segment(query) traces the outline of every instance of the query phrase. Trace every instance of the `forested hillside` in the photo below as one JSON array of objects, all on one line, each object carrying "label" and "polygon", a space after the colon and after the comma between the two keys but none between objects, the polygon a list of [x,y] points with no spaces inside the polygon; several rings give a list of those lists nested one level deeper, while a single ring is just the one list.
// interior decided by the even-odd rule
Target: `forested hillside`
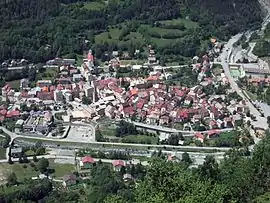
[{"label": "forested hillside", "polygon": [[[161,151],[154,153],[149,166],[144,166],[140,164],[123,167],[118,172],[114,171],[110,165],[98,161],[91,170],[89,179],[80,179],[76,187],[69,186],[67,190],[55,185],[55,187],[46,180],[36,180],[26,179],[21,182],[17,180],[15,175],[9,176],[7,185],[0,185],[0,202],[37,202],[41,199],[47,203],[65,202],[84,203],[269,203],[270,195],[269,189],[270,183],[270,136],[268,132],[266,138],[257,145],[251,157],[247,149],[235,149],[227,152],[225,157],[219,165],[214,158],[210,156],[206,157],[204,163],[197,168],[190,168],[192,161],[187,153],[183,153],[182,157],[173,161],[167,160],[167,156],[163,155]],[[136,179],[136,184],[132,179],[124,182],[123,177],[126,172]]]},{"label": "forested hillside", "polygon": [[[165,1],[159,0],[111,0],[107,1],[97,0],[34,0],[8,0],[0,3],[0,61],[12,58],[26,58],[34,62],[38,62],[46,60],[56,56],[64,56],[68,54],[73,57],[77,54],[81,55],[84,49],[93,48],[98,57],[102,57],[104,51],[116,49],[123,51],[128,51],[131,55],[135,48],[143,49],[147,44],[151,44],[156,47],[160,54],[165,56],[165,61],[178,55],[185,57],[189,57],[200,53],[209,46],[206,42],[210,36],[215,36],[225,40],[231,35],[248,28],[255,27],[260,23],[261,19],[259,5],[257,0],[229,0],[225,1],[219,0],[169,0]],[[90,43],[84,44],[87,39]]]}]

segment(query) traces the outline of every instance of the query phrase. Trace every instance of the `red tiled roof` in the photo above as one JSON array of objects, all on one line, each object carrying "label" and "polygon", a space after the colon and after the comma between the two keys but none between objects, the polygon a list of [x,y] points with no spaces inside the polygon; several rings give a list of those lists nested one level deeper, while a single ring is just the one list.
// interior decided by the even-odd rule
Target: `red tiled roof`
[{"label": "red tiled roof", "polygon": [[204,139],[204,135],[202,133],[198,132],[196,134],[195,132],[195,137],[198,138]]},{"label": "red tiled roof", "polygon": [[180,109],[177,113],[177,117],[184,118],[188,118],[188,109]]},{"label": "red tiled roof", "polygon": [[63,90],[64,89],[63,85],[59,84],[57,86],[58,91],[59,90]]},{"label": "red tiled roof", "polygon": [[94,56],[92,54],[88,54],[87,58],[89,61],[93,61],[94,60]]},{"label": "red tiled roof", "polygon": [[208,136],[212,136],[216,134],[219,134],[221,132],[218,130],[214,130],[216,129],[208,131]]},{"label": "red tiled roof", "polygon": [[136,88],[134,88],[130,90],[130,94],[133,95],[137,95],[138,93],[138,89]]},{"label": "red tiled roof", "polygon": [[149,81],[155,81],[159,79],[158,76],[150,76],[146,79]]},{"label": "red tiled roof", "polygon": [[50,91],[53,91],[57,88],[54,86],[50,86],[49,90],[50,88]]},{"label": "red tiled roof", "polygon": [[20,111],[16,110],[11,111],[7,112],[6,117],[13,117],[20,116]]},{"label": "red tiled roof", "polygon": [[5,109],[4,109],[0,111],[0,114],[4,116],[7,114],[7,110]]},{"label": "red tiled roof", "polygon": [[209,123],[209,125],[213,126],[217,124],[217,122],[213,120],[212,119]]},{"label": "red tiled roof", "polygon": [[49,100],[53,99],[53,92],[38,92],[37,95],[38,98],[42,100]]},{"label": "red tiled roof", "polygon": [[142,109],[145,103],[144,100],[142,100],[137,103],[137,107],[138,109]]},{"label": "red tiled roof", "polygon": [[112,163],[114,167],[119,166],[125,166],[125,164],[123,160],[114,160]]},{"label": "red tiled roof", "polygon": [[134,113],[134,109],[133,108],[129,106],[130,107],[125,107],[123,110],[125,114],[133,114]]},{"label": "red tiled roof", "polygon": [[86,156],[82,158],[82,162],[85,163],[95,163],[95,160],[90,156]]}]

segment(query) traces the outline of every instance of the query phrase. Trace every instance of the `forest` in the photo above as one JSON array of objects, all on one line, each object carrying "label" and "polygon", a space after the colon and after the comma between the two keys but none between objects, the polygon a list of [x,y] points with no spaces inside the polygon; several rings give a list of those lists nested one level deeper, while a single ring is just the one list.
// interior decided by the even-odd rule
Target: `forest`
[{"label": "forest", "polygon": [[[56,56],[63,57],[76,57],[83,54],[83,51],[92,48],[98,58],[103,57],[104,52],[117,49],[121,51],[128,51],[132,57],[134,49],[143,49],[149,43],[156,47],[161,55],[167,56],[164,60],[171,58],[179,59],[179,56],[190,57],[201,53],[207,49],[208,44],[204,42],[212,36],[222,39],[226,39],[230,36],[238,32],[248,29],[257,27],[260,23],[262,19],[259,5],[257,0],[237,0],[239,1],[229,0],[225,1],[219,0],[170,0],[166,1],[158,0],[110,0],[106,2],[99,0],[95,1],[91,0],[8,0],[0,3],[0,61],[15,58],[25,58],[33,62],[43,62]],[[138,34],[142,33],[142,38],[134,41],[126,39],[124,34],[122,38],[117,38],[112,44],[106,41],[98,42],[96,36],[103,33],[108,33],[111,29],[116,27],[121,31],[127,28],[126,35],[134,33]],[[182,19],[197,25],[192,28],[188,25],[165,25],[161,24],[162,29],[166,32],[162,37],[161,41],[153,36],[157,36],[156,33],[148,34],[141,25],[146,25],[156,29],[158,22],[171,21],[177,19]],[[95,8],[96,3],[101,7]]]},{"label": "forest", "polygon": [[[267,136],[255,147],[254,151],[250,152],[246,149],[234,149],[229,151],[225,154],[224,159],[219,163],[211,156],[206,156],[204,163],[197,168],[191,167],[193,162],[188,153],[183,153],[181,158],[171,161],[167,160],[167,156],[160,151],[153,153],[149,166],[143,166],[142,164],[130,165],[122,167],[120,171],[114,171],[110,165],[98,161],[91,170],[90,178],[81,180],[80,187],[78,183],[75,187],[71,187],[67,190],[55,185],[47,180],[32,180],[26,179],[22,182],[18,181],[15,174],[12,172],[8,178],[8,184],[0,186],[0,202],[36,202],[41,199],[45,202],[67,202],[108,203],[205,203],[269,203],[270,195],[269,189],[270,185],[270,135],[268,131]],[[134,179],[127,182],[123,181],[124,174],[130,174]]]}]

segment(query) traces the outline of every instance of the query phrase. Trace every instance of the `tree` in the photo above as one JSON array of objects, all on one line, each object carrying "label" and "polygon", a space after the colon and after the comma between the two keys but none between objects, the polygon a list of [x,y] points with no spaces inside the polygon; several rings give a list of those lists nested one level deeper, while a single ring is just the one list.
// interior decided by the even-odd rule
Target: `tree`
[{"label": "tree", "polygon": [[21,154],[19,157],[19,163],[23,163],[23,160]]},{"label": "tree", "polygon": [[192,161],[188,153],[186,152],[185,151],[182,155],[182,160],[181,161],[189,165],[193,162]]},{"label": "tree", "polygon": [[46,159],[43,157],[38,161],[38,165],[37,166],[40,172],[42,173],[46,172],[49,165],[49,163],[48,159]]},{"label": "tree", "polygon": [[207,180],[215,181],[219,179],[219,176],[220,172],[218,166],[218,164],[213,156],[208,156],[210,155],[206,156],[205,160],[203,164],[204,165],[199,166],[199,173],[202,178],[202,179]]},{"label": "tree", "polygon": [[91,103],[90,99],[88,97],[84,96],[83,95],[82,102],[83,104],[88,105]]},{"label": "tree", "polygon": [[17,183],[17,177],[15,173],[13,172],[9,174],[7,179],[8,185],[16,185]]},{"label": "tree", "polygon": [[124,200],[123,197],[122,197],[118,195],[110,195],[109,197],[108,195],[104,201],[104,203],[126,203],[128,202]]},{"label": "tree", "polygon": [[13,162],[10,156],[9,155],[8,162],[9,164],[13,164]]},{"label": "tree", "polygon": [[38,162],[38,159],[35,153],[33,156],[33,160],[34,162]]}]

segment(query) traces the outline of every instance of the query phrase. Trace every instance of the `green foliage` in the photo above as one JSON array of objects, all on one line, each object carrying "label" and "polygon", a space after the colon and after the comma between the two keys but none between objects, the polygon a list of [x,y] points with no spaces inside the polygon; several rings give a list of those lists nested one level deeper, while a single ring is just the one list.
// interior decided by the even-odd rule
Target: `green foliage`
[{"label": "green foliage", "polygon": [[115,132],[116,137],[123,137],[127,135],[136,135],[137,133],[137,131],[135,127],[132,123],[127,122],[123,120],[121,120],[118,127],[116,128],[116,132]]},{"label": "green foliage", "polygon": [[37,166],[40,172],[42,173],[46,172],[47,169],[49,165],[49,162],[47,158],[46,160],[43,156],[40,160],[39,158],[38,165]]},{"label": "green foliage", "polygon": [[268,40],[262,39],[257,42],[255,47],[254,48],[254,52],[253,50],[254,54],[255,54],[260,57],[262,57],[269,56],[270,50],[270,42]]},{"label": "green foliage", "polygon": [[107,195],[113,194],[117,194],[117,191],[125,187],[124,184],[120,178],[115,175],[108,165],[104,165],[102,164],[95,166],[91,172],[92,179],[91,177],[90,183],[92,188],[89,193],[87,198],[89,202],[93,203],[97,202],[101,202],[105,199]]},{"label": "green foliage", "polygon": [[215,139],[215,146],[220,147],[234,147],[241,146],[241,143],[239,141],[240,137],[240,133],[236,131],[232,131],[230,132],[226,132],[222,133],[216,138]]},{"label": "green foliage", "polygon": [[10,174],[9,174],[7,179],[8,185],[16,185],[17,183],[17,177],[15,173],[13,172]]},{"label": "green foliage", "polygon": [[[260,10],[258,2],[254,0],[247,1],[241,0],[234,2],[231,0],[224,2],[220,0],[212,1],[212,0],[200,2],[195,0],[186,1],[170,0],[164,1],[154,0],[122,1],[110,0],[107,5],[103,1],[43,0],[27,0],[23,1],[17,0],[9,0],[2,3],[0,9],[0,30],[1,34],[0,41],[0,61],[12,58],[25,58],[33,62],[38,62],[47,60],[57,56],[69,56],[81,55],[83,51],[92,47],[95,53],[98,58],[105,58],[104,52],[118,49],[122,51],[125,50],[133,50],[149,43],[154,45],[158,45],[158,51],[164,59],[168,60],[173,55],[192,56],[198,53],[203,52],[201,43],[207,40],[212,36],[216,36],[223,39],[227,38],[231,35],[248,28],[258,26],[261,21]],[[130,37],[133,33],[139,32],[141,28],[140,24],[144,24],[163,29],[176,29],[178,32],[172,32],[162,35],[162,39],[158,39],[160,32],[150,33],[150,35],[156,35],[151,38],[147,32],[143,32],[144,36],[137,39]],[[107,32],[110,27],[120,27],[121,33],[118,40],[112,34]],[[95,42],[94,35],[105,33],[110,43],[106,41]],[[168,23],[162,20],[180,20],[180,23]],[[168,42],[162,48],[160,44],[167,40]],[[129,51],[131,57],[135,52]],[[90,43],[85,43],[86,39]],[[187,22],[191,22],[189,26]]]},{"label": "green foliage", "polygon": [[45,180],[31,181],[27,182],[23,185],[15,186],[8,188],[3,194],[3,190],[0,191],[0,202],[27,202],[29,201],[36,202],[41,199],[48,195],[52,190],[52,185],[48,180],[44,179]]}]

